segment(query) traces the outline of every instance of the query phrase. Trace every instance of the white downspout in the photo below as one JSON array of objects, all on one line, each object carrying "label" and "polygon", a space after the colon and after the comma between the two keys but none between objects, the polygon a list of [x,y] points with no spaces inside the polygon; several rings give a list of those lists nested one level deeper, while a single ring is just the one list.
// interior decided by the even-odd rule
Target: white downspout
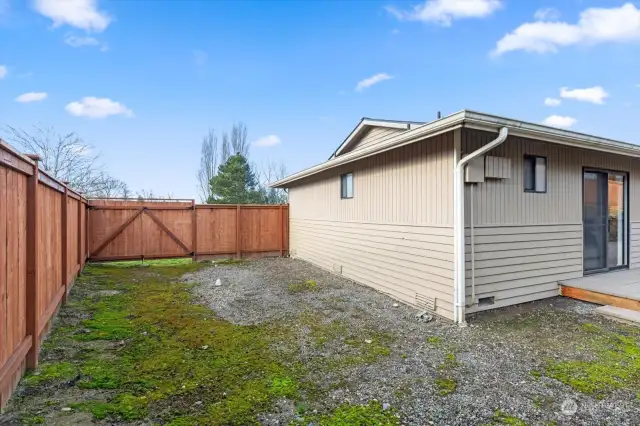
[{"label": "white downspout", "polygon": [[459,160],[455,167],[454,174],[454,280],[454,321],[459,324],[466,325],[465,310],[465,234],[464,211],[464,169],[466,164],[475,157],[482,155],[505,141],[508,135],[508,131],[507,127],[502,127],[497,138],[463,158]]}]

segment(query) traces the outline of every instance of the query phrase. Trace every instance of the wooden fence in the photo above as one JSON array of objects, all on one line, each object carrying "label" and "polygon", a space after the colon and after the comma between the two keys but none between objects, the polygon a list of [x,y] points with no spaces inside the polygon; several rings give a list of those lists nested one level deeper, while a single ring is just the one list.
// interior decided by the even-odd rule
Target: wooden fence
[{"label": "wooden fence", "polygon": [[4,405],[26,369],[37,367],[39,346],[58,308],[65,300],[75,278],[83,268],[87,257],[86,200],[82,196],[38,169],[37,157],[24,157],[0,140],[0,408]]},{"label": "wooden fence", "polygon": [[282,256],[288,252],[288,205],[196,205],[194,201],[158,201],[88,200],[39,169],[37,157],[23,156],[0,140],[0,408],[4,407],[25,370],[37,367],[39,347],[60,305],[65,302],[76,276],[82,271],[87,260],[112,260],[189,257],[196,260],[220,257],[237,257]]},{"label": "wooden fence", "polygon": [[288,252],[288,205],[196,205],[194,201],[150,201],[141,202],[125,200],[96,200],[89,202],[89,259],[97,261],[165,258],[190,256],[195,260],[220,257],[232,257],[239,258],[269,256],[282,256]]}]

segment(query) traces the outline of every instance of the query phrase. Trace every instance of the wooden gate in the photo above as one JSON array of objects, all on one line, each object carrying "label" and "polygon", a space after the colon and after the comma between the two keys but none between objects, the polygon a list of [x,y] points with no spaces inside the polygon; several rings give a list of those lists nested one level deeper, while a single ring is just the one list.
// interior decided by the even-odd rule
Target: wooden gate
[{"label": "wooden gate", "polygon": [[120,260],[165,258],[193,256],[196,229],[195,212],[195,203],[191,201],[148,201],[92,200],[89,209],[90,243],[90,260]]},{"label": "wooden gate", "polygon": [[194,200],[148,201],[140,202],[136,201],[107,199],[90,201],[88,213],[89,259],[96,261],[172,258],[177,257],[190,257],[200,259],[227,257],[244,258],[249,257],[282,256],[288,252],[288,205],[196,205]]}]

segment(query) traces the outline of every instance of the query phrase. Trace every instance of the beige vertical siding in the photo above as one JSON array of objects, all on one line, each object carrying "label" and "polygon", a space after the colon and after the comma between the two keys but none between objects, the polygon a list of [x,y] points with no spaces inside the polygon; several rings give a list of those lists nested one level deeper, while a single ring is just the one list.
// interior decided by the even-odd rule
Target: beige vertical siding
[{"label": "beige vertical siding", "polygon": [[360,140],[355,144],[353,148],[345,152],[356,151],[371,146],[384,141],[389,138],[399,133],[406,131],[405,129],[401,129],[378,127],[374,127],[366,132]]},{"label": "beige vertical siding", "polygon": [[[418,306],[420,297],[435,299],[437,313],[448,318],[452,317],[453,272],[452,189],[453,133],[448,133],[427,140],[359,161],[302,182],[289,190],[290,210],[290,251],[292,256],[300,258],[386,293],[409,304]],[[354,199],[340,199],[340,173],[354,172]]]},{"label": "beige vertical siding", "polygon": [[[491,151],[488,155],[510,158],[511,162],[511,178],[504,180],[489,180],[474,187],[473,207],[475,243],[476,297],[495,297],[495,304],[481,308],[474,306],[468,312],[491,308],[557,295],[557,280],[583,276],[582,255],[582,183],[584,167],[629,172],[630,267],[640,267],[640,160],[631,158],[584,150],[527,139],[510,137],[504,144]],[[525,193],[523,181],[523,159],[525,154],[547,156],[547,193]],[[471,152],[494,138],[496,134],[466,129],[462,133],[462,153]],[[467,246],[467,303],[471,303],[471,289],[470,250]],[[465,204],[468,236],[471,210],[471,189],[467,184]]]}]

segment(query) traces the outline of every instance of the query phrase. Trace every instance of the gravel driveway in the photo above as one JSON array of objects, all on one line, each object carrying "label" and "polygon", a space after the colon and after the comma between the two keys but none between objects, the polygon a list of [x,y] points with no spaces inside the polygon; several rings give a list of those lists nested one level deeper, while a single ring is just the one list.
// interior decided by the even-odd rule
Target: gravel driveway
[{"label": "gravel driveway", "polygon": [[[636,329],[602,319],[593,312],[595,305],[562,298],[556,298],[497,310],[473,316],[467,329],[439,319],[426,323],[416,320],[416,310],[371,289],[361,286],[302,261],[289,259],[264,259],[236,265],[218,265],[192,274],[187,279],[203,283],[194,290],[220,317],[237,324],[246,325],[268,323],[282,330],[282,338],[273,345],[287,362],[304,372],[304,407],[295,406],[293,401],[283,400],[278,409],[261,417],[263,424],[287,424],[291,421],[304,421],[303,413],[323,413],[343,404],[366,404],[373,400],[398,414],[403,425],[530,424],[640,424],[640,396],[636,385],[617,386],[597,375],[601,352],[595,342],[612,336],[630,345],[630,362],[620,366],[634,378],[639,367],[633,347],[637,350],[640,335]],[[585,378],[576,377],[576,366],[585,366]],[[586,387],[599,379],[609,388]],[[566,378],[561,367],[572,368]]]}]

